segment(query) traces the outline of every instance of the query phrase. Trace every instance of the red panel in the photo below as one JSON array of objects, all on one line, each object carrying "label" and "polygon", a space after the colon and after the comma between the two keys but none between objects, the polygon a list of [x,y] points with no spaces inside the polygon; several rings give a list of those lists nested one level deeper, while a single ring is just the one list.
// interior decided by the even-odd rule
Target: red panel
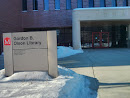
[{"label": "red panel", "polygon": [[[92,48],[109,48],[109,32],[92,32]],[[103,42],[103,38],[102,34],[105,34],[103,33],[107,34],[107,40],[108,46],[106,47],[101,44],[103,44],[102,40]],[[95,38],[95,35],[99,35],[99,40],[98,38],[99,42],[99,46],[94,46],[95,42],[94,40],[95,40],[94,36]]]}]

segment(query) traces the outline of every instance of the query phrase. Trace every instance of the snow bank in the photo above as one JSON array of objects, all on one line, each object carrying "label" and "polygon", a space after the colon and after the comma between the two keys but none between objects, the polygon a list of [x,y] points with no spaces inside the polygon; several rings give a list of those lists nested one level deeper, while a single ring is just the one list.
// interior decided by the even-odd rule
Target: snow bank
[{"label": "snow bank", "polygon": [[86,76],[80,75],[69,69],[62,67],[58,66],[59,75],[56,79],[55,77],[54,79],[49,76],[48,76],[47,72],[20,72],[16,73],[9,77],[4,77],[4,74],[5,70],[0,70],[0,97],[3,98],[13,97],[16,98],[87,98],[96,98],[97,94],[96,91],[92,90],[90,87],[90,82],[88,78]]},{"label": "snow bank", "polygon": [[63,58],[69,56],[74,55],[78,53],[83,53],[83,50],[82,49],[78,50],[73,50],[73,48],[71,47],[58,46],[57,49],[58,47],[57,51],[58,55],[58,58]]},{"label": "snow bank", "polygon": [[90,86],[90,82],[86,76],[80,75],[76,73],[69,69],[65,68],[65,70],[63,70],[63,67],[59,67],[61,68],[59,69],[63,71],[63,73],[67,73],[68,74],[66,78],[68,78],[68,82],[67,80],[66,83],[62,89],[59,93],[59,98],[96,98],[97,94],[95,93],[97,92],[89,88]]},{"label": "snow bank", "polygon": [[6,76],[4,76],[5,74],[5,69],[1,69],[3,70],[0,70],[0,80]]},{"label": "snow bank", "polygon": [[2,55],[3,57],[4,53],[3,51],[0,55]]},{"label": "snow bank", "polygon": [[52,78],[47,74],[49,73],[45,72],[34,71],[32,72],[18,72],[13,74],[12,76],[4,78],[3,81],[25,81],[32,80],[30,81],[34,80],[33,81],[37,80],[46,81]]},{"label": "snow bank", "polygon": [[4,55],[4,53],[3,51],[1,55]]}]

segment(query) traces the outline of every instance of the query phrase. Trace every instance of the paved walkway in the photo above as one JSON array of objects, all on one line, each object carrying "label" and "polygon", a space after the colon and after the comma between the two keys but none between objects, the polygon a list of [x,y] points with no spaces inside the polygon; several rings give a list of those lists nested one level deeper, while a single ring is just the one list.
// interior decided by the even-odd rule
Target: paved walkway
[{"label": "paved walkway", "polygon": [[130,49],[121,49],[117,48],[119,49],[86,49],[83,54],[79,54],[58,60],[59,65],[64,66],[70,68],[80,74],[81,74],[97,78],[99,80],[100,84],[99,88],[98,93],[99,98],[130,98]]}]

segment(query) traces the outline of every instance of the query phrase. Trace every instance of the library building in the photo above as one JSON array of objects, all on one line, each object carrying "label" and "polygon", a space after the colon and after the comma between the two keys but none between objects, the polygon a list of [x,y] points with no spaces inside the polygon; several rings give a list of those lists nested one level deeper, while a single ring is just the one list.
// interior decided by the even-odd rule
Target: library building
[{"label": "library building", "polygon": [[91,48],[125,48],[130,47],[130,0],[10,0],[3,0],[0,4],[0,13],[1,11],[0,18],[0,54],[3,50],[2,49],[3,45],[2,38],[2,33],[20,32],[41,31],[52,30],[56,30],[57,32],[57,45],[60,46],[71,46],[75,49],[79,49],[84,48],[84,49]]}]

